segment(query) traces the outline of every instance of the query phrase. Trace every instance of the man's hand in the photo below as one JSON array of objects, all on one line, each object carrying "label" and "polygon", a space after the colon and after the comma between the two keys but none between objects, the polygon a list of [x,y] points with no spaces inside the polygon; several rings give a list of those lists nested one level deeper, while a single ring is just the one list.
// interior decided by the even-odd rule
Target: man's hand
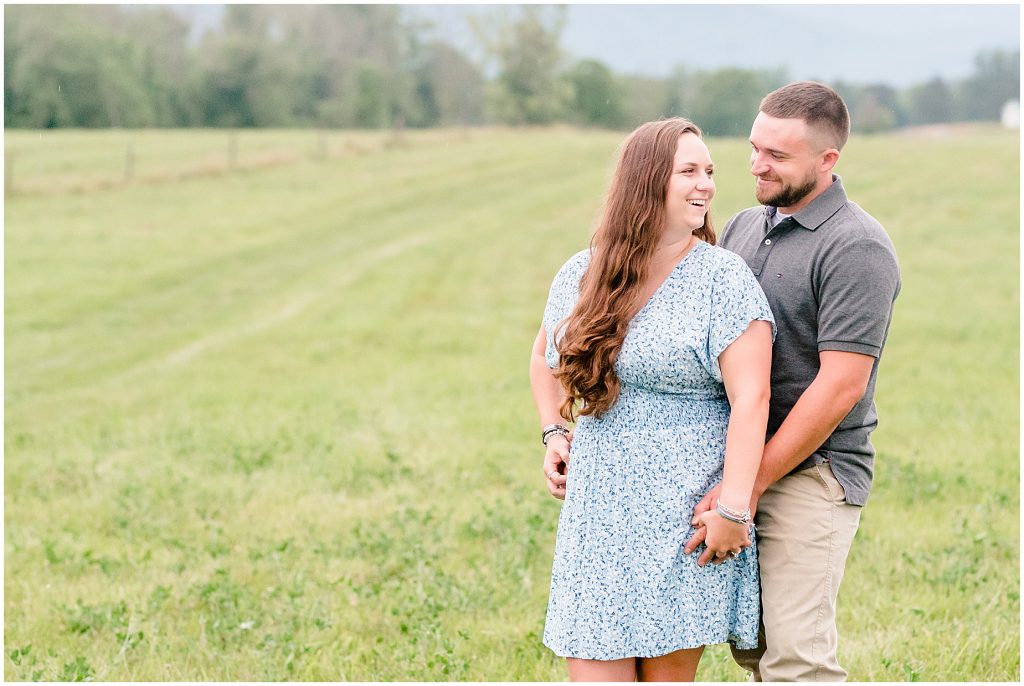
[{"label": "man's hand", "polygon": [[720,496],[721,488],[721,483],[719,483],[698,502],[694,509],[691,525],[695,526],[699,526],[701,522],[700,517],[706,512],[715,509],[716,502]]},{"label": "man's hand", "polygon": [[[692,554],[700,545],[704,543],[707,535],[707,530],[703,522],[703,515],[710,511],[714,511],[721,491],[721,484],[718,484],[702,498],[695,507],[691,525],[698,528],[684,547],[684,554]],[[753,493],[749,506],[752,519],[755,515],[759,497],[757,493]]]},{"label": "man's hand", "polygon": [[698,531],[704,534],[706,548],[699,557],[697,563],[701,568],[710,561],[715,564],[720,564],[734,558],[751,545],[750,532],[749,526],[724,519],[716,510],[710,510],[700,516],[701,524]]},{"label": "man's hand", "polygon": [[561,500],[565,498],[570,445],[568,437],[556,434],[548,437],[547,451],[544,459],[543,468],[548,489],[552,496]]}]

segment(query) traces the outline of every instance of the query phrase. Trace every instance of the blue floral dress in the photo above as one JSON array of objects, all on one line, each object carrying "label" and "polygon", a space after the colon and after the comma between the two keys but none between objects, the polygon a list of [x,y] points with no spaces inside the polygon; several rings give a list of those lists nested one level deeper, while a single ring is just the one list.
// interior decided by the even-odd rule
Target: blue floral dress
[{"label": "blue floral dress", "polygon": [[[775,323],[762,290],[742,257],[700,241],[680,262],[631,322],[615,367],[622,387],[619,399],[601,419],[583,415],[577,423],[571,449],[566,495],[559,521],[543,643],[560,656],[601,660],[660,656],[682,649],[730,641],[740,648],[756,648],[759,619],[759,581],[755,544],[724,564],[696,566],[702,547],[686,556],[682,548],[695,531],[690,522],[694,506],[722,477],[726,432],[730,413],[717,356],[756,319]],[[546,361],[552,369],[559,363],[554,339],[560,322],[569,315],[578,298],[579,281],[590,259],[587,249],[573,256],[554,278],[543,320],[547,336]]]}]

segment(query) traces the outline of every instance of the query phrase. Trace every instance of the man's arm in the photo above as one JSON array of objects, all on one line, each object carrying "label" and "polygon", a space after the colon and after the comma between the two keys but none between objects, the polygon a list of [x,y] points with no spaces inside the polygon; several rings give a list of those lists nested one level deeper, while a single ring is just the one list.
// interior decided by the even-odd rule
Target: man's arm
[{"label": "man's arm", "polygon": [[[866,390],[875,358],[869,355],[839,351],[823,351],[819,353],[820,368],[813,381],[802,394],[778,430],[765,446],[750,502],[751,513],[755,512],[759,498],[770,486],[783,477],[820,447],[863,396]],[[701,514],[713,508],[720,491],[720,484],[710,491],[695,507],[692,525],[697,526]],[[683,551],[689,555],[703,540],[704,533],[702,529],[689,540]]]},{"label": "man's arm", "polygon": [[[752,499],[752,509],[761,494],[819,448],[864,395],[875,360],[881,352],[891,315],[894,300],[900,288],[899,266],[890,244],[879,237],[862,237],[825,257],[821,263],[821,279],[815,296],[820,304],[817,315],[818,373],[802,394],[765,448]],[[698,506],[702,512],[712,500],[705,498]]]},{"label": "man's arm", "polygon": [[754,505],[767,488],[783,477],[820,447],[863,396],[867,387],[875,358],[869,355],[839,351],[823,351],[819,353],[820,367],[814,380],[800,397],[778,430],[766,445],[755,484],[752,499]]}]

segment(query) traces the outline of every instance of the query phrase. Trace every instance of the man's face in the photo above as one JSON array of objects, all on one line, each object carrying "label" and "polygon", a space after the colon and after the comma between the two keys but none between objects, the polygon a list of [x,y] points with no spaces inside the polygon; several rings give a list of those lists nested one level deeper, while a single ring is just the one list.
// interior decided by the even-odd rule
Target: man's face
[{"label": "man's face", "polygon": [[818,179],[817,169],[824,150],[803,119],[780,119],[759,112],[752,126],[750,141],[752,147],[751,156],[751,172],[756,178],[755,196],[760,204],[778,207],[789,215],[807,203],[800,203],[809,197],[816,187]]}]

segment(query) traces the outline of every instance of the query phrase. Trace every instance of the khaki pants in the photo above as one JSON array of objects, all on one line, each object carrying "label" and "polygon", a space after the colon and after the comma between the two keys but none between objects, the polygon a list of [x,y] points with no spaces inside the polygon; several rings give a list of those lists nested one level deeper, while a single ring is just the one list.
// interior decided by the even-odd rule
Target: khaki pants
[{"label": "khaki pants", "polygon": [[826,462],[785,477],[768,489],[759,501],[756,517],[757,538],[762,594],[762,622],[759,648],[754,650],[733,650],[734,660],[752,674],[751,681],[844,681],[848,674],[837,662],[836,600],[848,554],[859,523],[861,508],[846,503],[844,491]]}]

